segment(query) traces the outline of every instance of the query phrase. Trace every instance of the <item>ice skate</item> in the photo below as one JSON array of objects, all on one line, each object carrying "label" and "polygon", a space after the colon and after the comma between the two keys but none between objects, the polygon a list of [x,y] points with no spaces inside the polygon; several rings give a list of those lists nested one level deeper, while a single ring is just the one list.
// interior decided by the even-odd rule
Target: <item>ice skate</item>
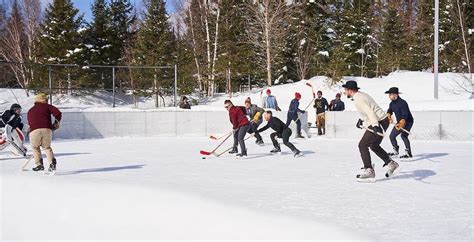
[{"label": "ice skate", "polygon": [[357,181],[360,182],[375,182],[375,172],[373,168],[365,168],[361,173],[356,176]]},{"label": "ice skate", "polygon": [[400,167],[398,163],[392,160],[387,164],[384,165],[385,168],[385,166],[387,167],[387,171],[385,175],[388,178],[392,177],[398,173],[400,169]]}]

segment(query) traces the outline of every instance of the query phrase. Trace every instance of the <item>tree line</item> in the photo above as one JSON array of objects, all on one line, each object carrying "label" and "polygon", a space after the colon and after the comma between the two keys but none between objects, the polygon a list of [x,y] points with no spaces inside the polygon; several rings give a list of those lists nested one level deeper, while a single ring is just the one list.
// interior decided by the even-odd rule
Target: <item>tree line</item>
[{"label": "tree line", "polygon": [[[318,75],[326,75],[336,83],[344,76],[378,77],[397,70],[431,71],[433,55],[434,0],[189,0],[144,0],[139,6],[135,6],[128,0],[94,0],[91,7],[92,19],[87,22],[71,0],[54,0],[43,9],[39,0],[10,0],[0,4],[0,61],[23,63],[28,65],[1,65],[1,85],[5,87],[38,88],[47,86],[48,73],[45,67],[32,64],[76,64],[77,67],[54,68],[55,79],[59,87],[76,88],[112,88],[111,71],[103,68],[90,68],[89,65],[158,66],[178,66],[178,87],[181,94],[198,92],[205,96],[211,96],[217,92],[233,92],[242,84],[261,85],[273,85],[305,79]],[[471,72],[473,47],[471,41],[474,30],[474,18],[473,3],[467,0],[440,0],[439,46],[440,72]],[[166,94],[172,89],[173,69],[136,69],[125,68],[117,70],[117,88],[143,91],[139,95],[145,95],[152,89]]]}]

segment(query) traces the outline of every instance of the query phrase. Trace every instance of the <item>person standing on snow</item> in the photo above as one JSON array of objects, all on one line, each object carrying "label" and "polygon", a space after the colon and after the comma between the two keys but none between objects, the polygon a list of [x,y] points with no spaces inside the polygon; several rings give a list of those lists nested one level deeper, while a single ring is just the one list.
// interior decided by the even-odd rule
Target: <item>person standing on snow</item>
[{"label": "person standing on snow", "polygon": [[341,94],[339,93],[337,93],[335,99],[331,101],[329,107],[329,111],[344,111],[345,109],[345,105],[343,101],[341,99]]},{"label": "person standing on snow", "polygon": [[248,97],[245,102],[246,112],[246,113],[249,117],[251,121],[251,126],[248,132],[250,134],[255,133],[254,135],[256,138],[256,144],[261,145],[265,144],[264,143],[262,138],[258,131],[258,127],[262,122],[262,117],[265,110],[261,108],[256,105],[251,103],[251,99]]},{"label": "person standing on snow", "polygon": [[[389,98],[391,101],[387,113],[389,122],[392,122],[392,116],[394,112],[397,120],[396,126],[392,129],[390,136],[390,140],[393,147],[393,153],[389,153],[390,156],[397,156],[399,153],[399,147],[396,140],[397,136],[401,134],[401,137],[404,143],[405,147],[406,154],[399,157],[403,159],[412,158],[412,155],[410,141],[408,138],[409,134],[407,131],[410,131],[414,123],[414,119],[411,113],[409,108],[408,103],[399,96],[399,89],[396,87],[392,87],[384,94],[389,94]],[[402,129],[406,130],[404,132]]]},{"label": "person standing on snow", "polygon": [[317,97],[315,100],[314,106],[313,106],[316,110],[316,114],[317,120],[316,120],[318,131],[318,135],[324,135],[325,133],[325,111],[329,109],[329,105],[327,101],[323,96],[322,98],[322,91],[319,90],[317,93]]},{"label": "person standing on snow", "polygon": [[268,129],[268,128],[272,128],[275,132],[270,135],[274,148],[274,149],[269,152],[273,154],[281,152],[281,149],[279,143],[276,138],[282,138],[285,145],[293,152],[295,157],[301,156],[302,154],[289,140],[290,136],[291,138],[292,130],[288,126],[283,123],[279,118],[273,116],[271,111],[266,111],[264,114],[264,120],[268,122],[265,126],[258,130],[258,132],[262,132]]},{"label": "person standing on snow", "polygon": [[272,90],[268,89],[266,91],[267,96],[263,98],[263,105],[262,105],[264,109],[273,109],[277,111],[281,111],[281,109],[279,107],[275,96],[271,95],[271,91]]},{"label": "person standing on snow", "polygon": [[[62,116],[61,112],[55,107],[49,104],[48,103],[48,94],[41,93],[36,96],[34,105],[28,112],[27,117],[30,128],[29,131],[30,143],[32,147],[34,159],[36,165],[33,169],[33,171],[41,171],[45,169],[42,160],[41,150],[40,147],[42,147],[46,153],[47,158],[50,163],[49,171],[52,172],[56,170],[57,162],[51,147],[52,137],[52,131],[59,128],[59,126]],[[54,125],[52,122],[51,114],[55,119]]]},{"label": "person standing on snow", "polygon": [[[233,127],[233,136],[234,138],[233,149],[228,153],[233,154],[238,153],[237,156],[239,158],[247,158],[247,150],[245,144],[244,138],[246,134],[250,128],[250,123],[246,116],[246,108],[242,106],[234,106],[230,100],[225,100],[224,104],[229,113],[230,122],[232,123]],[[241,149],[241,153],[239,153],[237,146],[239,144]]]},{"label": "person standing on snow", "polygon": [[296,121],[297,129],[297,138],[304,138],[301,133],[301,122],[299,119],[298,113],[304,114],[305,112],[304,110],[300,110],[299,107],[299,101],[301,98],[301,94],[297,92],[295,94],[295,98],[291,101],[287,115],[286,127],[287,126],[288,128],[291,122],[292,121]]},{"label": "person standing on snow", "polygon": [[383,130],[387,130],[389,125],[389,121],[386,114],[368,94],[360,92],[356,81],[348,81],[341,87],[345,88],[345,92],[348,98],[351,98],[354,102],[356,108],[361,116],[356,125],[357,128],[364,128],[363,124],[366,124],[366,131],[359,143],[359,149],[364,166],[362,173],[356,176],[357,181],[362,182],[375,182],[375,172],[373,168],[369,150],[369,148],[380,158],[384,161],[384,167],[387,166],[387,171],[385,175],[387,177],[391,177],[397,173],[399,169],[399,164],[391,159],[387,153],[380,145],[383,139]]}]

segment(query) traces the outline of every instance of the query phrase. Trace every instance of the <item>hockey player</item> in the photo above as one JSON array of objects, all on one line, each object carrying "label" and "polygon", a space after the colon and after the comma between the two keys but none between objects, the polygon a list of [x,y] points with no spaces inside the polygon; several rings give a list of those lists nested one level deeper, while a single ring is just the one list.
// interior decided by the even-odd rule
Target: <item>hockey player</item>
[{"label": "hockey player", "polygon": [[301,133],[301,122],[299,119],[298,113],[304,114],[305,112],[304,110],[300,110],[299,107],[299,101],[301,98],[301,94],[297,92],[295,94],[295,98],[291,101],[287,115],[286,127],[287,126],[288,128],[291,122],[292,121],[296,121],[297,129],[297,138],[304,138]]},{"label": "hockey player", "polygon": [[276,138],[282,138],[285,145],[293,152],[295,157],[301,156],[302,154],[289,140],[289,139],[293,131],[278,118],[273,116],[271,111],[266,111],[264,114],[264,119],[267,123],[265,126],[258,130],[258,132],[262,132],[268,129],[268,128],[272,128],[275,132],[270,135],[274,148],[274,149],[269,152],[273,153],[277,153],[281,152],[280,146]]},{"label": "hockey player", "polygon": [[[392,87],[384,93],[388,94],[391,101],[387,113],[389,122],[392,122],[392,115],[394,112],[397,120],[396,126],[392,129],[390,136],[390,140],[393,147],[393,153],[388,154],[392,156],[397,156],[399,153],[399,147],[396,140],[397,136],[401,134],[401,137],[404,143],[405,147],[406,154],[399,157],[405,159],[412,158],[412,154],[411,150],[410,141],[408,138],[409,134],[407,131],[410,131],[414,123],[414,119],[411,113],[408,105],[406,101],[402,99],[399,95],[399,89],[396,87]],[[403,132],[402,128],[407,130]]]},{"label": "hockey player", "polygon": [[385,150],[380,145],[383,139],[383,130],[387,129],[389,125],[389,122],[386,114],[375,102],[368,94],[360,92],[356,82],[354,81],[348,81],[343,86],[348,98],[351,98],[355,102],[355,106],[361,116],[356,125],[357,128],[364,128],[364,122],[366,127],[366,131],[359,143],[359,149],[364,166],[362,173],[356,176],[357,180],[361,182],[375,182],[375,172],[372,165],[369,148],[380,158],[384,161],[384,167],[387,166],[386,177],[390,177],[397,173],[399,169],[398,163],[392,160]]},{"label": "hockey player", "polygon": [[[317,97],[315,100],[314,106],[313,106],[316,110],[316,114],[317,120],[316,120],[318,131],[318,135],[324,135],[325,133],[325,112],[329,109],[329,105],[327,101],[323,96],[322,98],[322,91],[319,90],[317,93]],[[313,95],[314,97],[314,92]]]},{"label": "hockey player", "polygon": [[[247,158],[247,152],[244,139],[245,135],[249,131],[250,127],[250,123],[245,115],[246,111],[245,107],[241,106],[234,106],[230,100],[225,100],[224,104],[229,113],[230,122],[232,123],[233,127],[233,132],[234,140],[233,149],[228,153],[233,154],[238,153],[237,155],[238,158]],[[241,153],[238,152],[237,145],[239,144],[241,149]]]},{"label": "hockey player", "polygon": [[[36,165],[33,169],[33,171],[42,171],[44,169],[40,147],[41,147],[45,150],[48,161],[50,162],[49,171],[53,173],[56,169],[57,162],[51,147],[52,135],[53,128],[58,130],[62,115],[60,111],[55,107],[47,103],[49,95],[41,93],[36,96],[34,105],[28,112],[27,117],[30,127],[29,131],[30,143],[32,147],[34,159]],[[56,121],[52,124],[51,115],[53,115]]]},{"label": "hockey player", "polygon": [[1,116],[0,123],[0,150],[4,149],[11,144],[18,155],[26,156],[27,149],[24,145],[24,139],[22,131],[24,127],[21,116],[22,107],[18,104],[13,104],[10,109],[3,112]]},{"label": "hockey player", "polygon": [[265,111],[265,110],[261,108],[256,105],[251,103],[251,99],[247,98],[245,102],[246,112],[246,113],[249,117],[251,121],[251,126],[248,132],[249,134],[255,133],[254,135],[256,138],[256,144],[261,145],[265,144],[264,143],[262,138],[258,131],[258,127],[262,122],[262,116]]}]

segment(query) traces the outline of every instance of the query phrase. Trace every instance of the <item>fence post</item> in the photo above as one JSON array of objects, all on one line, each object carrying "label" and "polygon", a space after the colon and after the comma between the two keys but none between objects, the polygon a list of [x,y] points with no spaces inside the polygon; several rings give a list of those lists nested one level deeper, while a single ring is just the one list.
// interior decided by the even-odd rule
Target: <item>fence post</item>
[{"label": "fence post", "polygon": [[53,104],[52,95],[52,80],[51,65],[48,65],[48,77],[49,93],[50,102],[51,106]]},{"label": "fence post", "polygon": [[113,98],[113,108],[115,108],[115,107],[116,103],[115,105],[116,100],[114,99],[116,99],[115,94],[115,66],[113,66],[112,69],[112,78],[113,86],[112,84]]},{"label": "fence post", "polygon": [[175,63],[174,68],[175,75],[174,86],[175,84],[174,89],[175,89],[174,92],[174,106],[177,107],[177,66]]}]

